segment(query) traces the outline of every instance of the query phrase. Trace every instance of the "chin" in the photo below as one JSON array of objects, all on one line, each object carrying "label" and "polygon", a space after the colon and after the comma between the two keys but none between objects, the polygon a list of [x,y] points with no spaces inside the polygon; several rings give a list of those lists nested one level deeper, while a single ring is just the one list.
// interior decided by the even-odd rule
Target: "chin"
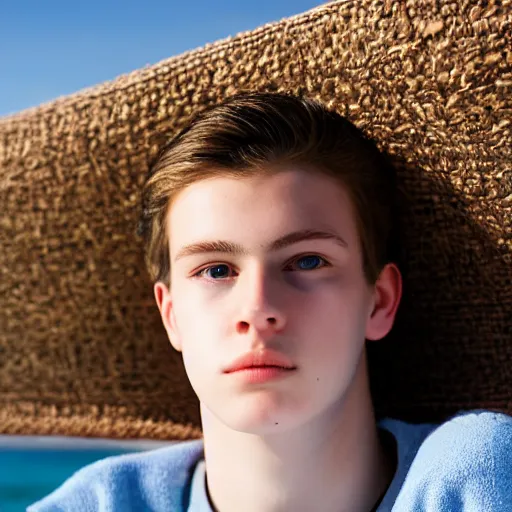
[{"label": "chin", "polygon": [[232,430],[242,433],[259,436],[274,434],[286,431],[293,427],[289,421],[283,420],[280,421],[276,418],[269,420],[259,420],[252,418],[246,418],[244,422],[241,418],[239,418],[232,422],[224,422],[225,425]]},{"label": "chin", "polygon": [[222,406],[215,409],[215,417],[224,425],[230,429],[239,432],[254,435],[261,435],[273,434],[286,431],[294,428],[307,421],[304,410],[299,411],[292,409],[277,401],[269,399],[269,397],[249,397],[245,396],[242,400],[235,404],[231,402],[229,405],[225,402]]}]

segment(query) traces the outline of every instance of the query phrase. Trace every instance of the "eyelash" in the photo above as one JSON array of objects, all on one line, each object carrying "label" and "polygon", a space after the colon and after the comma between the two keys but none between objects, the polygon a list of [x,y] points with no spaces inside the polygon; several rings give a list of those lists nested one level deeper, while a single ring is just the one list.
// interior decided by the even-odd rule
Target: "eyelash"
[{"label": "eyelash", "polygon": [[[309,270],[302,269],[303,271],[308,272],[331,266],[329,262],[324,258],[316,254],[306,254],[297,257],[287,263],[287,266],[302,259],[310,257],[316,257],[320,259],[322,263],[322,265],[313,269]],[[230,265],[226,263],[219,263],[221,262],[205,267],[194,273],[191,277],[197,278],[201,278],[207,270],[223,265],[230,267]],[[229,279],[230,278],[220,278],[216,279],[210,278],[208,279],[212,281],[217,281]]]}]

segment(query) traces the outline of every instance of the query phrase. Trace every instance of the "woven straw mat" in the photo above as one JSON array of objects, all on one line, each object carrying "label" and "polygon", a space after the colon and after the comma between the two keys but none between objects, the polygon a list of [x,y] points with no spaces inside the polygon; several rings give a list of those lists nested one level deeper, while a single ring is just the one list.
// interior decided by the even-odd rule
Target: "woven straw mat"
[{"label": "woven straw mat", "polygon": [[135,235],[141,187],[149,166],[168,137],[181,128],[194,112],[241,90],[286,91],[316,98],[348,117],[392,157],[408,199],[405,215],[404,250],[408,260],[403,301],[395,328],[386,340],[368,345],[376,413],[412,421],[436,421],[461,409],[485,408],[512,413],[512,248],[511,225],[512,191],[512,16],[511,1],[419,1],[363,0],[336,2],[141,69],[117,79],[0,120],[0,432],[10,434],[46,434],[122,438],[188,439],[201,436],[198,403],[186,377],[180,356],[168,342],[144,265],[141,239]]}]

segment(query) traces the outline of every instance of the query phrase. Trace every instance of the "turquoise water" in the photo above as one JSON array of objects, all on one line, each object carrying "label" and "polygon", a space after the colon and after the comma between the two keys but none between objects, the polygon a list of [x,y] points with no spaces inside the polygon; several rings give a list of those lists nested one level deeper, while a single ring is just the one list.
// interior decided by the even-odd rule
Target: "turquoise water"
[{"label": "turquoise water", "polygon": [[0,436],[0,512],[20,512],[25,511],[26,507],[50,493],[81,468],[93,462],[107,457],[153,449],[170,444],[147,441],[128,441],[120,443],[79,438],[70,438],[59,441],[54,438],[34,437],[30,436],[22,437]]},{"label": "turquoise water", "polygon": [[21,512],[29,505],[50,493],[81,467],[108,456],[123,454],[133,450],[106,449],[96,450],[91,449],[79,450],[39,450],[35,449],[27,450],[0,448],[0,512]]}]

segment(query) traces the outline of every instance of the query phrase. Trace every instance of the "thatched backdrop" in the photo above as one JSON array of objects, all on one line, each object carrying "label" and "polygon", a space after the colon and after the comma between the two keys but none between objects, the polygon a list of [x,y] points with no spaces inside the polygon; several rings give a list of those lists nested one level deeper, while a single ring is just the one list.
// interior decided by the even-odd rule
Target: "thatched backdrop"
[{"label": "thatched backdrop", "polygon": [[167,137],[181,128],[191,114],[240,90],[284,90],[316,97],[351,119],[392,156],[409,197],[404,245],[409,261],[403,305],[396,328],[387,341],[369,345],[377,412],[413,421],[435,420],[460,409],[484,407],[512,413],[512,135],[512,2],[363,0],[335,2],[299,16],[169,59],[116,80],[0,120],[0,433],[170,438],[181,439],[200,435],[197,402],[185,376],[180,357],[169,345],[143,262],[141,241],[135,234],[141,185],[148,167]]}]

